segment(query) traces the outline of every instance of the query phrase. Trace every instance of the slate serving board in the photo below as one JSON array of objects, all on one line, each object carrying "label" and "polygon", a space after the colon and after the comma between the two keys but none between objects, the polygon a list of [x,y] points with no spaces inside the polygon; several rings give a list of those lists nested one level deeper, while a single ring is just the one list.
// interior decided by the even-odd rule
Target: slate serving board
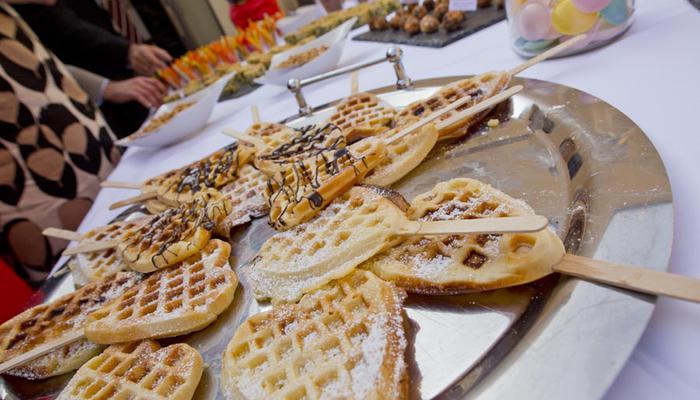
[{"label": "slate serving board", "polygon": [[448,33],[442,26],[439,31],[430,34],[420,33],[412,36],[401,30],[395,31],[391,29],[383,31],[370,31],[356,36],[351,40],[391,43],[440,48],[452,43],[480,30],[490,26],[506,18],[505,10],[494,7],[490,7],[467,13],[460,29]]}]

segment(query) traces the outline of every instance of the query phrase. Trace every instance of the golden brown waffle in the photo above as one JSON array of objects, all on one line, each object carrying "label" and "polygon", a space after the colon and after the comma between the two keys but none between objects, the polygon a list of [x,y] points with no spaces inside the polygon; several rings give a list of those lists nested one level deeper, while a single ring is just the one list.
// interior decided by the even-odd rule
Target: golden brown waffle
[{"label": "golden brown waffle", "polygon": [[345,148],[347,142],[343,133],[337,126],[330,124],[325,124],[319,127],[311,125],[295,130],[293,136],[285,136],[284,141],[274,142],[268,140],[269,147],[263,152],[259,152],[255,160],[255,166],[267,175],[273,175],[285,170],[291,163],[313,157],[315,157],[324,152],[335,151]]},{"label": "golden brown waffle", "polygon": [[202,357],[194,348],[182,343],[174,344],[163,348],[155,341],[148,340],[109,346],[102,354],[93,358],[80,368],[57,398],[61,400],[143,399],[160,400],[187,400],[191,399],[200,381],[204,367]]},{"label": "golden brown waffle", "polygon": [[240,170],[239,177],[233,182],[221,189],[221,193],[231,201],[232,207],[232,212],[221,221],[216,227],[216,233],[223,237],[229,237],[233,228],[246,223],[252,219],[261,217],[268,214],[269,209],[268,204],[264,194],[267,186],[267,177],[250,164],[246,164]]},{"label": "golden brown waffle", "polygon": [[157,183],[158,200],[166,204],[177,205],[192,201],[195,194],[207,188],[219,189],[237,179],[239,173],[239,169],[251,159],[254,153],[254,146],[245,144],[233,143],[203,159],[199,160],[184,167],[167,173],[146,182],[146,186],[153,186]]},{"label": "golden brown waffle", "polygon": [[388,196],[382,189],[357,186],[341,195],[313,219],[290,230],[274,235],[265,242],[252,262],[242,267],[242,272],[251,284],[255,297],[262,300],[270,298],[274,303],[295,301],[305,293],[317,288],[330,281],[344,276],[351,272],[358,264],[395,243],[395,238],[392,232],[405,222],[406,217],[398,204],[400,200]]},{"label": "golden brown waffle", "polygon": [[274,149],[292,140],[298,133],[293,129],[283,124],[264,122],[257,122],[250,126],[245,133],[251,136],[262,139],[268,149]]},{"label": "golden brown waffle", "polygon": [[89,315],[85,328],[86,337],[94,343],[107,344],[139,340],[149,338],[153,339],[177,336],[200,330],[212,323],[232,302],[238,281],[228,262],[231,248],[229,244],[213,238],[203,250],[186,260],[171,267],[152,273],[140,283],[100,309]]},{"label": "golden brown waffle", "polygon": [[149,213],[154,214],[158,214],[165,211],[170,208],[172,208],[173,207],[160,201],[156,198],[152,199],[147,200],[143,203]]},{"label": "golden brown waffle", "polygon": [[[390,186],[410,172],[420,164],[428,155],[438,140],[438,133],[433,124],[426,126],[419,132],[404,137],[393,143],[387,144],[387,156],[383,158],[378,166],[368,173],[366,177],[363,179],[363,183],[380,186]],[[400,131],[393,130],[380,135],[380,138],[388,141]]]},{"label": "golden brown waffle", "polygon": [[303,297],[298,304],[275,306],[269,311],[252,316],[240,326],[224,351],[221,375],[222,388],[229,399],[403,399],[407,397],[407,372],[404,357],[406,346],[401,305],[405,295],[401,290],[366,271],[356,271],[350,275],[335,281]]},{"label": "golden brown waffle", "polygon": [[[452,103],[467,96],[472,99],[454,110],[446,113],[437,118],[436,122],[442,121],[450,117],[456,112],[461,111],[497,94],[504,90],[510,82],[510,75],[506,72],[489,72],[474,77],[454,82],[445,86],[428,98],[416,101],[408,105],[397,114],[395,120],[395,127],[400,128],[404,127],[443,108]],[[439,131],[440,139],[456,137],[464,135],[468,127],[488,114],[489,109],[478,114],[443,128]]]},{"label": "golden brown waffle", "polygon": [[357,143],[351,146],[333,150],[324,151],[313,157],[300,161],[288,164],[287,169],[270,178],[267,194],[270,206],[270,223],[275,229],[282,230],[288,229],[310,219],[335,198],[363,179],[366,174],[379,164],[386,155],[386,147],[382,141],[371,138]]},{"label": "golden brown waffle", "polygon": [[[29,351],[45,343],[50,343],[82,330],[88,315],[111,300],[119,296],[138,282],[141,276],[133,272],[121,272],[97,282],[90,283],[72,293],[63,296],[52,302],[39,305],[29,309],[0,325],[0,361],[6,361]],[[7,372],[12,375],[20,376],[30,379],[40,379],[65,373],[76,369],[90,357],[100,350],[100,347],[86,340],[79,340]]]},{"label": "golden brown waffle", "polygon": [[193,201],[154,216],[151,220],[129,233],[126,238],[119,242],[118,247],[121,258],[134,270],[145,273],[164,268],[186,259],[195,254],[207,244],[215,227],[231,212],[231,205],[230,201],[214,189],[206,189],[195,194]]},{"label": "golden brown waffle", "polygon": [[[116,250],[114,248],[101,251],[76,254],[68,261],[68,266],[72,271],[74,282],[77,286],[83,286],[90,282],[94,282],[128,268],[126,264],[122,262]],[[136,220],[116,222],[90,231],[84,235],[85,241],[118,241],[123,239],[128,231],[132,231],[151,218],[149,217],[144,217]]]},{"label": "golden brown waffle", "polygon": [[[362,265],[384,279],[392,281],[410,292],[429,294],[454,294],[488,290],[527,283],[551,273],[551,267],[559,262],[564,254],[563,245],[554,232],[547,228],[539,232],[497,235],[457,235],[407,238],[402,244],[374,257]],[[440,183],[432,190],[418,196],[412,201],[409,216],[413,220],[430,221],[532,215],[533,211],[528,205],[476,180],[462,178]]]},{"label": "golden brown waffle", "polygon": [[391,107],[385,104],[375,95],[371,93],[362,92],[351,95],[337,105],[336,110],[329,118],[328,122],[337,126],[341,129],[350,143],[362,138],[370,136],[374,136],[384,132],[391,128],[396,111]]}]

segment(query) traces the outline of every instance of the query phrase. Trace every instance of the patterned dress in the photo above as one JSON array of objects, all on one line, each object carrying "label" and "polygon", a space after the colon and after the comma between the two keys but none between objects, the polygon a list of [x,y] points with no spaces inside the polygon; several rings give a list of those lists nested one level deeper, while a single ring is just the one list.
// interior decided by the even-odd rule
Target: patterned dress
[{"label": "patterned dress", "polygon": [[45,49],[31,30],[12,8],[0,2],[0,231],[0,250],[18,266],[18,273],[35,286],[44,280],[65,245],[66,241],[42,237],[41,232],[47,226],[75,230],[88,210],[99,189],[99,184],[111,171],[118,161],[121,152],[113,144],[114,137],[101,115],[61,62]]}]

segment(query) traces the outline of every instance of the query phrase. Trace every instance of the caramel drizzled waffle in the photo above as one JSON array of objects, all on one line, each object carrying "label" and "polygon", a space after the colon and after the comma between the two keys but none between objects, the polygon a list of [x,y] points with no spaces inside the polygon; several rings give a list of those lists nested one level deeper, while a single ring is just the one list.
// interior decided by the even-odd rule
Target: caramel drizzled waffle
[{"label": "caramel drizzled waffle", "polygon": [[347,275],[359,264],[375,254],[389,247],[397,241],[392,231],[406,219],[401,206],[406,207],[405,201],[394,193],[367,187],[356,186],[339,196],[313,219],[284,232],[274,235],[265,242],[252,262],[242,267],[241,271],[252,285],[255,297],[261,300],[271,299],[273,303],[294,301],[306,293],[334,279]]},{"label": "caramel drizzled waffle", "polygon": [[[140,275],[133,272],[121,272],[96,282],[90,283],[71,293],[63,296],[52,302],[39,305],[29,309],[0,325],[0,361],[7,361],[41,346],[82,331],[89,314],[123,293],[139,281]],[[8,371],[10,375],[22,376],[28,379],[41,379],[66,373],[75,369],[99,351],[102,347],[83,339],[55,350],[47,354]]]},{"label": "caramel drizzled waffle", "polygon": [[379,134],[389,130],[392,126],[396,112],[391,106],[384,104],[375,94],[364,92],[360,92],[351,95],[336,105],[336,111],[329,117],[328,122],[340,128],[343,132],[350,143],[354,142],[359,139]]},{"label": "caramel drizzled waffle", "polygon": [[209,241],[213,230],[231,211],[231,202],[218,192],[212,189],[206,189],[196,194],[192,202],[168,210],[155,216],[150,220],[129,233],[126,238],[117,244],[119,252],[123,260],[134,270],[145,273],[164,268],[186,259],[201,250]]},{"label": "caramel drizzled waffle", "polygon": [[[438,121],[446,120],[455,113],[468,108],[503,91],[509,84],[511,76],[508,72],[489,72],[471,78],[465,79],[448,84],[426,99],[418,100],[408,105],[397,114],[395,120],[395,127],[400,128],[406,126],[441,109],[458,100],[468,96],[471,100],[462,105],[455,110],[438,117]],[[466,128],[486,115],[489,109],[468,118],[463,119],[453,124],[444,127],[439,130],[440,139],[455,137],[465,134]]]},{"label": "caramel drizzled waffle", "polygon": [[[538,232],[496,235],[472,235],[418,236],[407,238],[399,245],[365,262],[362,267],[372,271],[382,278],[393,282],[411,292],[427,294],[454,294],[486,290],[528,283],[551,273],[551,268],[564,256],[564,248],[556,234],[549,229],[544,229]],[[412,202],[408,215],[412,220],[431,221],[503,217],[532,215],[533,211],[528,205],[476,180],[461,178],[437,184],[431,191],[417,196]]]},{"label": "caramel drizzled waffle", "polygon": [[213,238],[203,250],[186,260],[171,267],[152,273],[139,284],[124,293],[113,301],[88,316],[85,331],[86,337],[93,342],[106,344],[177,336],[200,330],[212,323],[232,302],[238,281],[236,276],[229,266],[230,244]]},{"label": "caramel drizzled waffle", "polygon": [[357,271],[304,296],[297,304],[275,306],[269,311],[252,316],[239,327],[224,352],[221,376],[222,389],[229,398],[246,399],[403,399],[407,397],[408,378],[404,355],[407,344],[403,327],[402,304],[405,294],[393,285],[383,281],[367,271]]},{"label": "caramel drizzled waffle", "polygon": [[154,340],[112,345],[99,355],[91,359],[79,369],[58,397],[58,400],[137,399],[168,400],[188,400],[192,398],[202,376],[204,365],[201,355],[193,348],[186,344],[180,343],[162,347]]},{"label": "caramel drizzled waffle", "polygon": [[336,197],[347,190],[362,179],[367,173],[377,166],[386,155],[386,147],[384,142],[370,138],[357,143],[349,147],[332,148],[321,152],[312,157],[284,165],[286,169],[270,178],[266,195],[269,199],[270,211],[269,222],[275,229],[282,230],[292,227],[310,219]]}]

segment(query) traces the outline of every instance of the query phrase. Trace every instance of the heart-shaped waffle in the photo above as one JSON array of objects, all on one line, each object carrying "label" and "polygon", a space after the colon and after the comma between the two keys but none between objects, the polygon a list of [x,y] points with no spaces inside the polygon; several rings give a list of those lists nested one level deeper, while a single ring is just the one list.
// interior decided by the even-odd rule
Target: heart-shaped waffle
[{"label": "heart-shaped waffle", "polygon": [[166,269],[162,269],[147,276],[143,281],[100,309],[89,315],[85,328],[86,337],[95,343],[107,344],[146,339],[151,339],[178,336],[202,329],[210,324],[231,304],[238,281],[228,262],[230,251],[230,244],[213,238],[203,250],[186,260]]},{"label": "heart-shaped waffle", "polygon": [[[452,235],[423,237],[419,236],[407,238],[400,244],[365,262],[361,267],[371,270],[383,279],[391,281],[411,292],[430,294],[454,294],[480,291],[528,283],[551,273],[551,267],[560,261],[565,251],[560,239],[549,228],[538,232],[497,235]],[[460,178],[437,184],[431,191],[417,196],[412,202],[408,217],[415,220],[430,221],[518,216],[535,214],[524,201],[516,200],[484,183],[472,179]]]},{"label": "heart-shaped waffle", "polygon": [[358,270],[342,279],[334,281],[302,298],[298,304],[273,306],[272,310],[252,316],[239,327],[224,352],[221,376],[222,388],[229,398],[247,399],[404,399],[407,394],[407,375],[404,354],[406,346],[401,305],[405,295],[401,290],[366,271]]},{"label": "heart-shaped waffle", "polygon": [[91,359],[78,370],[58,397],[58,400],[137,399],[168,400],[187,400],[191,399],[200,381],[203,370],[203,361],[201,356],[194,348],[182,343],[175,344],[162,348],[157,342],[150,340],[112,345],[99,355]]},{"label": "heart-shaped waffle", "polygon": [[343,132],[350,143],[354,142],[359,139],[380,134],[391,128],[396,111],[390,106],[385,104],[375,95],[371,93],[361,92],[349,96],[345,99],[336,105],[336,111],[329,117],[328,122],[340,128]]}]

